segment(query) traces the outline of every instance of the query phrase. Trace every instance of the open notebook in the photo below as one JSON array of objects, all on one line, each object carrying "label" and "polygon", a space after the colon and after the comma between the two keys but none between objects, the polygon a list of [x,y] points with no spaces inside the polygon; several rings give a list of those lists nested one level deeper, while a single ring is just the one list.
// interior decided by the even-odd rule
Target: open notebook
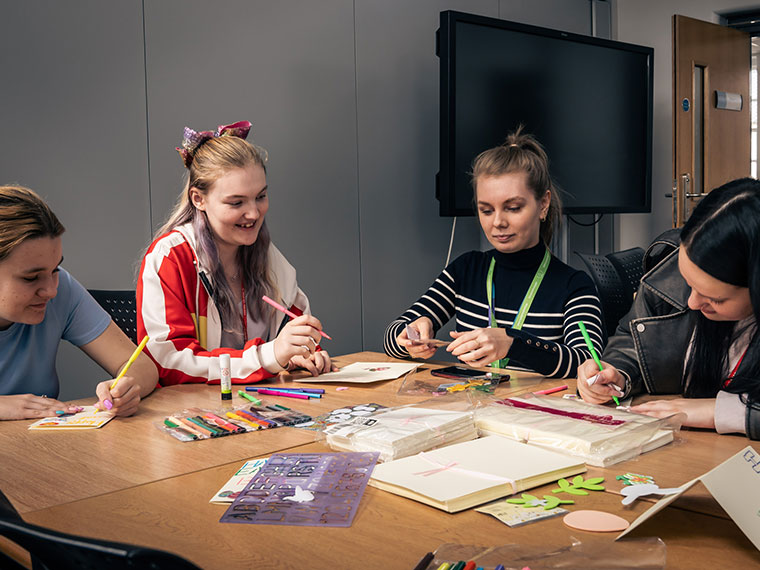
[{"label": "open notebook", "polygon": [[430,505],[448,512],[456,512],[562,478],[586,471],[585,463],[579,459],[497,436],[488,436],[377,465],[372,474],[369,485]]}]

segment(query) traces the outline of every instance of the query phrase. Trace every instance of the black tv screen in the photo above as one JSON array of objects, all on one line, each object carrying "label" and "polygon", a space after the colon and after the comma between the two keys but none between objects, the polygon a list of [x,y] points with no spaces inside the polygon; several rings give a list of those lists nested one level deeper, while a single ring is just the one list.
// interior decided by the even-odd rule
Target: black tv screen
[{"label": "black tv screen", "polygon": [[482,151],[502,143],[507,135],[521,124],[541,142],[549,155],[551,175],[561,188],[565,214],[650,212],[651,208],[651,170],[653,71],[653,49],[645,47],[446,10],[442,14],[437,46],[440,63],[440,166],[436,190],[442,216],[474,215],[470,175],[473,159]]}]

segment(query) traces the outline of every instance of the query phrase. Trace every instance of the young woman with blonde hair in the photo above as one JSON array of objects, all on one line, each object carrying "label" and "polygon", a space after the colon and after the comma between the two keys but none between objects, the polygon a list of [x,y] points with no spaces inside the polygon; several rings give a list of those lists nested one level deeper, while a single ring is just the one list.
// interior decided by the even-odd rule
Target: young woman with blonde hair
[{"label": "young woman with blonde hair", "polygon": [[[329,354],[319,349],[321,322],[311,315],[308,299],[297,283],[295,270],[271,241],[265,220],[269,205],[265,150],[245,141],[251,125],[246,121],[218,128],[216,132],[196,132],[186,127],[180,154],[189,174],[179,203],[164,226],[158,231],[144,258],[137,287],[139,335],[148,334],[150,339],[146,349],[158,366],[161,383],[165,385],[192,382],[219,382],[219,355],[225,353],[231,356],[231,374],[233,383],[249,383],[271,377],[284,369],[305,368],[315,375],[332,369]],[[299,316],[285,324],[285,316],[262,301],[265,294]]]},{"label": "young woman with blonde hair", "polygon": [[[473,251],[462,255],[445,268],[424,295],[386,329],[384,343],[386,353],[395,357],[431,358],[437,349],[425,343],[452,317],[456,317],[456,332],[451,333],[453,340],[446,350],[468,365],[484,366],[490,363],[534,371],[552,377],[573,377],[579,364],[590,356],[578,326],[579,320],[584,322],[598,352],[604,345],[600,303],[593,284],[586,274],[571,268],[552,255],[548,249],[553,231],[561,216],[560,194],[550,178],[547,154],[535,138],[518,130],[501,145],[483,152],[474,161],[472,180],[476,210],[482,230],[493,249],[485,252]],[[416,329],[422,341],[409,341],[406,325]]]}]

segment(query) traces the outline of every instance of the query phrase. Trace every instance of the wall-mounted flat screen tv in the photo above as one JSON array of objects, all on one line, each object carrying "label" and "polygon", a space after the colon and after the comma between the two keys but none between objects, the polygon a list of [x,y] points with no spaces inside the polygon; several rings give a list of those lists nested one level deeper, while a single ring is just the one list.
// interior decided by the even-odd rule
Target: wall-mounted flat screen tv
[{"label": "wall-mounted flat screen tv", "polygon": [[440,63],[440,165],[436,190],[442,216],[474,215],[470,175],[473,159],[482,151],[502,143],[508,133],[521,124],[543,144],[549,156],[552,176],[564,191],[562,195],[566,214],[651,212],[652,114],[653,88],[653,48],[645,47],[452,11],[442,12],[437,47]]}]

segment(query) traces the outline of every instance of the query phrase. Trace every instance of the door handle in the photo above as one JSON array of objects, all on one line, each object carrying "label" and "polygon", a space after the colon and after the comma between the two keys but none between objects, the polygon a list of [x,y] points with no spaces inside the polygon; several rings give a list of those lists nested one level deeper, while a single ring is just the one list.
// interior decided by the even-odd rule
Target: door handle
[{"label": "door handle", "polygon": [[681,203],[681,209],[682,219],[684,223],[687,218],[687,199],[690,195],[691,178],[689,173],[685,173],[681,175],[683,192],[684,192],[684,197]]}]

